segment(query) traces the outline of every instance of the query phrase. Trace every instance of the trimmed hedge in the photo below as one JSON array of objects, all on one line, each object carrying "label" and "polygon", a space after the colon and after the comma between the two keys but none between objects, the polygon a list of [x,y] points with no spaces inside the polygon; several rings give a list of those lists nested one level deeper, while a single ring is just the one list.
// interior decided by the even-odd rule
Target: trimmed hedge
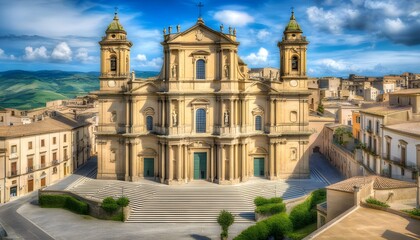
[{"label": "trimmed hedge", "polygon": [[117,205],[121,206],[122,207],[127,207],[130,201],[129,200],[127,197],[121,197],[116,200]]},{"label": "trimmed hedge", "polygon": [[370,196],[367,200],[366,198],[366,203],[367,203],[379,206],[388,208],[390,206],[387,203],[383,202],[371,197]]},{"label": "trimmed hedge", "polygon": [[317,220],[316,205],[325,201],[326,199],[326,190],[324,189],[320,189],[315,191],[304,201],[304,202],[294,207],[291,212],[289,217],[293,224],[294,230],[299,229],[308,225],[316,222]]},{"label": "trimmed hedge", "polygon": [[111,214],[115,212],[119,207],[119,206],[113,197],[108,197],[104,199],[103,200],[101,206],[105,211]]},{"label": "trimmed hedge", "polygon": [[269,199],[259,196],[254,199],[254,203],[256,206],[260,206],[273,203],[282,203],[283,201],[283,199],[279,197],[274,197]]},{"label": "trimmed hedge", "polygon": [[409,213],[411,215],[420,217],[420,209],[416,208],[411,209],[413,210],[405,210],[405,212]]},{"label": "trimmed hedge", "polygon": [[255,210],[256,213],[265,214],[274,214],[284,212],[286,211],[286,207],[284,203],[269,203],[271,204],[267,204],[260,206],[258,206]]},{"label": "trimmed hedge", "polygon": [[89,212],[89,206],[87,203],[80,201],[73,197],[68,195],[41,195],[39,198],[39,203],[41,207],[48,208],[63,208],[71,211],[75,213],[80,214],[87,215]]},{"label": "trimmed hedge", "polygon": [[273,216],[267,219],[257,223],[256,225],[251,226],[243,231],[238,236],[233,239],[236,240],[267,240],[271,235],[274,239],[279,240],[283,239],[284,236],[289,233],[293,230],[293,226],[286,213],[281,213]]}]

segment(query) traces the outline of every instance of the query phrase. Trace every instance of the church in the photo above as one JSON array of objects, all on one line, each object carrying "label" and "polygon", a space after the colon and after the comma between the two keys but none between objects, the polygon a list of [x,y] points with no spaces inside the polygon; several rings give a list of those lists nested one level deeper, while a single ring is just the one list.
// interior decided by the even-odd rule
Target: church
[{"label": "church", "polygon": [[224,29],[222,24],[218,30],[209,28],[200,16],[195,25],[182,32],[180,27],[164,29],[162,45],[164,55],[162,70],[156,78],[137,79],[134,72],[130,72],[130,50],[132,43],[127,38],[127,33],[120,23],[117,13],[106,30],[106,34],[99,43],[101,52],[100,89],[97,93],[99,101],[99,122],[97,134],[98,162],[97,179],[115,179],[129,181],[148,179],[167,184],[182,184],[198,180],[221,184],[235,184],[254,178],[265,178],[270,180],[309,177],[309,161],[308,142],[311,132],[308,128],[308,97],[306,59],[307,42],[293,12],[278,45],[280,56],[280,72],[268,78],[249,78],[248,68],[238,55],[238,43],[235,28]]}]

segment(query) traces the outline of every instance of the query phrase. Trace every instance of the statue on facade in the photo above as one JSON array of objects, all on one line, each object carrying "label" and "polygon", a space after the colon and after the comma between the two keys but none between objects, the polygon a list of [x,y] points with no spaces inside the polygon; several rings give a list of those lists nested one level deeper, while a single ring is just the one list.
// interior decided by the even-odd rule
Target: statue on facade
[{"label": "statue on facade", "polygon": [[177,114],[175,110],[172,112],[172,118],[173,126],[177,126]]},{"label": "statue on facade", "polygon": [[225,126],[228,126],[229,124],[229,113],[227,110],[224,114],[224,122]]},{"label": "statue on facade", "polygon": [[296,150],[294,147],[291,151],[290,159],[292,160],[296,160]]},{"label": "statue on facade", "polygon": [[224,26],[222,23],[220,26],[220,32],[222,32],[223,34]]},{"label": "statue on facade", "polygon": [[179,24],[178,24],[176,28],[177,28],[177,32],[179,33],[181,28]]},{"label": "statue on facade", "polygon": [[166,28],[164,28],[163,31],[163,35],[166,35]]},{"label": "statue on facade", "polygon": [[228,78],[229,78],[229,66],[227,65],[225,65],[225,70],[224,68],[225,72],[225,77]]},{"label": "statue on facade", "polygon": [[117,118],[117,116],[116,112],[112,112],[111,115],[110,122],[116,122]]},{"label": "statue on facade", "polygon": [[175,78],[176,78],[176,72],[177,68],[176,70],[176,65],[173,65],[171,70],[172,72],[172,77]]}]

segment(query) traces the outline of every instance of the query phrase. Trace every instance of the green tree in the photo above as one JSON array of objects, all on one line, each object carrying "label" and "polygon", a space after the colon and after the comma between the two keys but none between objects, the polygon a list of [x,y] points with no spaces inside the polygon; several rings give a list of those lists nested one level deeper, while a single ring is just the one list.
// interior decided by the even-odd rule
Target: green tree
[{"label": "green tree", "polygon": [[223,239],[228,237],[228,229],[234,222],[234,216],[229,212],[225,210],[222,210],[219,215],[217,221],[219,225],[220,225],[222,229],[221,238]]},{"label": "green tree", "polygon": [[318,106],[318,107],[317,111],[323,114],[324,112],[324,107],[322,103],[321,102]]}]

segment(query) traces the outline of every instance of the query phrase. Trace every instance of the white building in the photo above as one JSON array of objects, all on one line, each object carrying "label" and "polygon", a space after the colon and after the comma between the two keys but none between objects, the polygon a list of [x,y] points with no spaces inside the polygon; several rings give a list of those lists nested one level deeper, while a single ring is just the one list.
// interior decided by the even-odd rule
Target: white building
[{"label": "white building", "polygon": [[407,122],[385,126],[383,129],[383,134],[384,138],[382,155],[385,173],[390,177],[405,180],[411,180],[415,179],[415,171],[419,169],[420,165],[420,121],[414,121],[412,122]]}]

